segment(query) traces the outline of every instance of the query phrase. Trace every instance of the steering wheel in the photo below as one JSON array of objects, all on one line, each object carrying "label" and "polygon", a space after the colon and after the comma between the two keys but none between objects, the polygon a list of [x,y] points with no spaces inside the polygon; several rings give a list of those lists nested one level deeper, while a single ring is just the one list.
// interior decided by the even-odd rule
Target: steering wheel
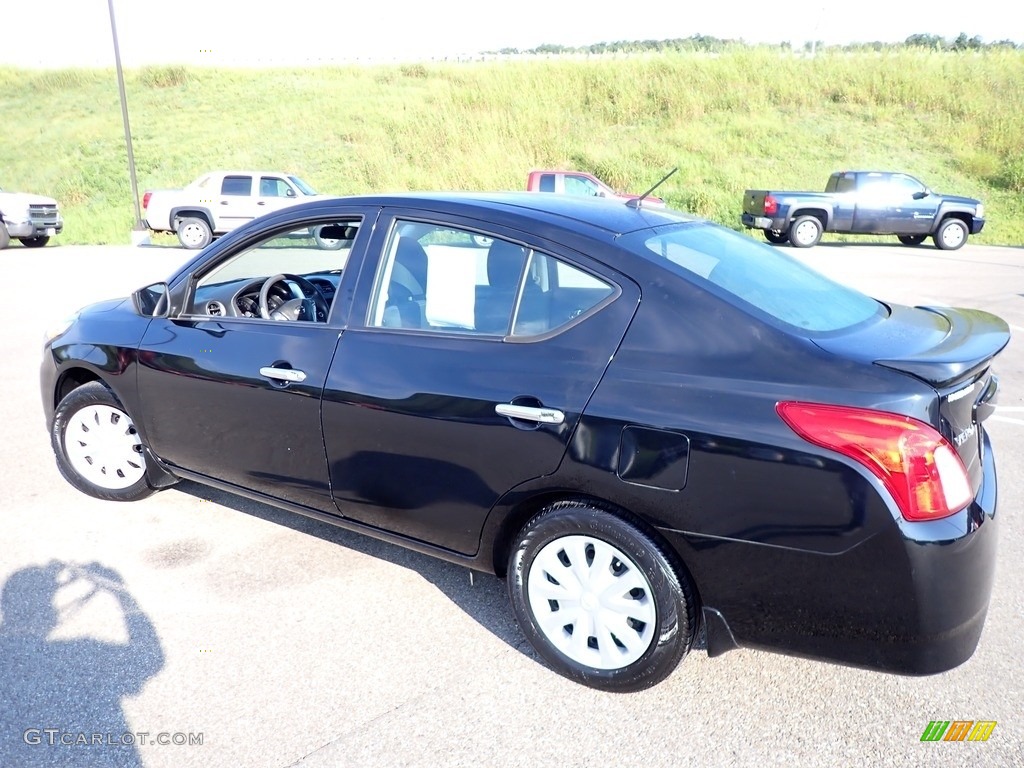
[{"label": "steering wheel", "polygon": [[[329,310],[329,305],[317,286],[302,276],[289,273],[280,273],[268,278],[261,287],[259,297],[259,309],[261,318],[285,321],[307,320],[326,323]],[[303,295],[289,299],[272,311],[269,306],[269,294],[274,285],[289,279],[300,287]],[[289,293],[295,294],[290,286]]]}]

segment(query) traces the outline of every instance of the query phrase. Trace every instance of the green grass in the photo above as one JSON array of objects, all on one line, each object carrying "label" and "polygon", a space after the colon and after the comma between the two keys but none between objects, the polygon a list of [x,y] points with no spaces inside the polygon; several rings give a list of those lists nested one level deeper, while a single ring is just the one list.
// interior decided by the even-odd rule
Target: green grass
[{"label": "green grass", "polygon": [[[832,170],[864,168],[905,171],[943,192],[979,197],[985,202],[989,223],[978,242],[1021,245],[1024,235],[1024,50],[827,52],[810,59],[765,48],[737,47],[719,55],[683,52],[583,59],[530,57],[500,61],[264,70],[148,67],[125,73],[139,188],[180,187],[208,169],[263,168],[296,172],[320,191],[339,194],[427,189],[520,190],[530,167],[559,166],[592,171],[616,188],[640,192],[676,165],[680,169],[659,192],[673,206],[737,227],[744,188],[821,189]],[[0,112],[5,115],[4,139],[0,148],[0,187],[53,195],[63,204],[66,221],[63,243],[127,243],[133,215],[117,84],[113,70],[32,71],[0,68]]]}]

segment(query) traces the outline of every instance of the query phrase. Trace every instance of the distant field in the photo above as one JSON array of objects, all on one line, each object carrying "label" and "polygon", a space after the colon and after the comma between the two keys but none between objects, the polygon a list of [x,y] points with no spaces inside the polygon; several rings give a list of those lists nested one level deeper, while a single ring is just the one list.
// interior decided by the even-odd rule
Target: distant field
[{"label": "distant field", "polygon": [[[231,167],[281,169],[299,174],[320,191],[337,194],[428,189],[521,189],[529,167],[560,166],[592,171],[617,188],[640,192],[676,165],[680,170],[658,193],[672,205],[737,228],[742,190],[749,187],[822,188],[830,171],[846,168],[892,169],[912,173],[939,191],[978,197],[985,202],[989,223],[978,243],[1024,245],[1024,50],[960,53],[917,50],[854,53],[828,52],[809,59],[768,49],[742,48],[717,55],[674,53],[589,58],[528,58],[500,61],[264,70],[151,67],[125,72],[140,189],[183,185],[206,170]],[[0,107],[4,133],[0,149],[0,187],[50,194],[62,203],[67,221],[62,243],[127,243],[133,216],[117,84],[113,70],[32,71],[0,68]]]}]

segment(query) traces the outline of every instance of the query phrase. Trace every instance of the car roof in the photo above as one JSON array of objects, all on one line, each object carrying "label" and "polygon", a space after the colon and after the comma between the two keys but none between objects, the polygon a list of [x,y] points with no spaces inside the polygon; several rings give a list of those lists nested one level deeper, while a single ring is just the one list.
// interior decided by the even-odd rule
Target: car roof
[{"label": "car roof", "polygon": [[353,204],[394,207],[428,207],[455,214],[472,215],[484,215],[497,213],[526,218],[542,218],[549,223],[578,230],[582,227],[615,235],[653,227],[703,220],[681,212],[659,207],[631,207],[623,201],[599,198],[518,191],[514,192],[417,192],[339,197],[335,201]]},{"label": "car roof", "polygon": [[241,170],[243,169],[234,169],[222,170],[218,169],[201,174],[199,178],[216,175],[259,175],[294,176],[297,174],[279,170],[253,169]]}]

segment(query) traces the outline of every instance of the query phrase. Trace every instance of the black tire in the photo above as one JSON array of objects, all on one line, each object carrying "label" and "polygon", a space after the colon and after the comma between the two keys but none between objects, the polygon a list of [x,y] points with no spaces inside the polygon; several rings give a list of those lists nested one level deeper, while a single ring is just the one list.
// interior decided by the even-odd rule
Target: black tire
[{"label": "black tire", "polygon": [[196,217],[187,217],[178,222],[176,233],[180,243],[185,249],[196,250],[206,247],[212,240],[212,231],[208,222],[204,219]]},{"label": "black tire", "polygon": [[938,249],[951,251],[960,249],[967,241],[969,233],[967,225],[961,219],[955,218],[947,218],[940,225],[933,236],[933,242]]},{"label": "black tire", "polygon": [[[665,549],[639,526],[609,511],[586,503],[567,501],[548,506],[523,528],[510,554],[507,581],[513,609],[523,632],[540,656],[558,673],[585,686],[612,692],[633,692],[651,687],[670,675],[690,649],[697,628],[695,593],[686,574],[674,566]],[[600,580],[600,593],[588,591],[588,585],[570,575],[560,583],[557,577],[575,566]],[[588,637],[573,642],[573,635],[580,621],[586,622]],[[604,560],[608,567],[593,567]],[[556,615],[564,609],[566,618]],[[578,601],[572,592],[581,592]]]},{"label": "black tire", "polygon": [[797,218],[791,222],[788,232],[788,239],[791,245],[798,248],[807,248],[812,247],[820,241],[823,228],[821,222],[816,216],[804,215]]},{"label": "black tire", "polygon": [[324,250],[339,250],[345,245],[347,241],[340,239],[324,238],[322,235],[323,226],[313,228],[312,232],[314,241],[319,249]]},{"label": "black tire", "polygon": [[917,246],[924,242],[927,236],[925,235],[915,234],[917,235],[900,235],[896,237],[901,244],[908,246]]},{"label": "black tire", "polygon": [[765,229],[763,232],[765,237],[768,242],[778,245],[784,244],[789,241],[789,235],[787,231]]},{"label": "black tire", "polygon": [[[137,501],[155,492],[148,479],[150,467],[146,450],[130,417],[110,390],[102,383],[94,381],[78,387],[63,398],[57,407],[51,429],[51,442],[60,472],[69,483],[82,492],[100,499],[114,501]],[[96,454],[89,453],[91,433],[103,434]]]},{"label": "black tire", "polygon": [[31,238],[19,238],[23,246],[30,248],[44,247],[49,241],[49,236],[38,236]]},{"label": "black tire", "polygon": [[8,246],[10,241],[10,237],[5,225],[1,219],[0,221],[0,250],[6,249]]}]

